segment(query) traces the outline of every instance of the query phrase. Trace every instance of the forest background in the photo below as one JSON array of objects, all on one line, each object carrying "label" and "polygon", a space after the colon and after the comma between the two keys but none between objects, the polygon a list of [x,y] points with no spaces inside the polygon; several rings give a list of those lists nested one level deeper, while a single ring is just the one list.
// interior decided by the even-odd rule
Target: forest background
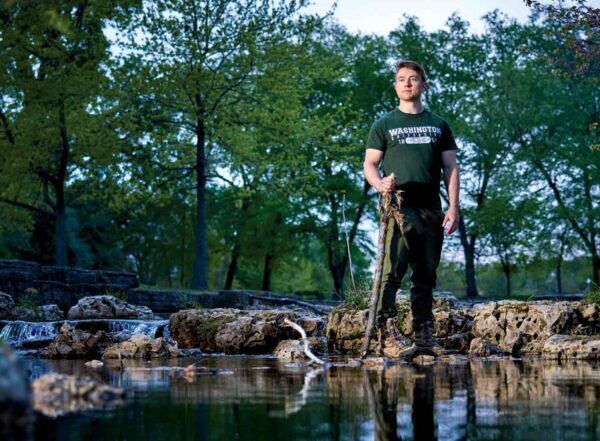
[{"label": "forest background", "polygon": [[369,286],[374,256],[378,198],[362,177],[365,140],[374,120],[397,105],[392,85],[394,60],[415,59],[427,68],[430,84],[425,106],[448,119],[457,140],[462,189],[460,231],[447,239],[437,288],[463,296],[529,296],[537,294],[582,292],[600,283],[599,229],[600,207],[600,11],[581,0],[569,3],[525,1],[531,8],[530,21],[521,24],[495,10],[485,15],[485,32],[471,33],[468,24],[455,13],[441,30],[426,32],[415,17],[405,16],[388,36],[352,34],[329,16],[305,14],[307,1],[227,0],[54,0],[50,1],[2,0],[0,7],[0,258],[25,259],[47,264],[85,268],[136,271],[142,284],[169,288],[218,289],[243,288],[302,294],[308,298],[343,298],[346,291]]}]

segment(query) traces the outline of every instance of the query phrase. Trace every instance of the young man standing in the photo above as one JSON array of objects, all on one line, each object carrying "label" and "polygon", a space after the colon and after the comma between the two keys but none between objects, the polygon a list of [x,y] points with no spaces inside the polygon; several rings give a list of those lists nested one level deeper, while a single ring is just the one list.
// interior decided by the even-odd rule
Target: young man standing
[{"label": "young man standing", "polygon": [[[434,353],[433,330],[432,293],[436,283],[436,273],[440,258],[444,232],[451,234],[457,229],[459,221],[459,172],[456,157],[456,144],[449,126],[444,120],[423,107],[421,97],[428,87],[424,69],[416,62],[404,60],[397,63],[394,87],[399,99],[399,106],[376,121],[372,126],[367,143],[364,165],[364,175],[368,182],[382,194],[402,189],[402,212],[405,218],[402,230],[391,219],[386,240],[386,251],[382,279],[382,290],[378,307],[378,323],[385,322],[387,318],[396,317],[395,295],[409,266],[412,270],[411,305],[415,335],[415,347],[421,353]],[[439,193],[442,170],[448,193],[449,207],[444,217],[442,213]],[[380,175],[379,166],[382,161],[384,178]]]}]

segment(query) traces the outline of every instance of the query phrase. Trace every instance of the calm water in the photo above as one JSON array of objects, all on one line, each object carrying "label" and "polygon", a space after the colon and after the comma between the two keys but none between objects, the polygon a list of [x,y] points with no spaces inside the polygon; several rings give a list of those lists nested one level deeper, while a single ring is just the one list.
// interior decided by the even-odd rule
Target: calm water
[{"label": "calm water", "polygon": [[600,370],[598,365],[583,363],[563,365],[538,361],[503,360],[495,361],[472,361],[461,365],[438,364],[427,366],[406,364],[380,369],[333,366],[327,369],[313,369],[268,358],[224,357],[171,360],[171,366],[185,366],[192,362],[211,369],[212,375],[197,377],[191,381],[170,377],[165,362],[128,364],[124,371],[105,370],[91,371],[78,361],[56,362],[25,358],[33,378],[49,371],[90,375],[131,392],[127,404],[117,409],[85,412],[42,421],[36,427],[36,439],[43,440],[406,440],[573,440],[596,439],[600,431],[599,422]]}]

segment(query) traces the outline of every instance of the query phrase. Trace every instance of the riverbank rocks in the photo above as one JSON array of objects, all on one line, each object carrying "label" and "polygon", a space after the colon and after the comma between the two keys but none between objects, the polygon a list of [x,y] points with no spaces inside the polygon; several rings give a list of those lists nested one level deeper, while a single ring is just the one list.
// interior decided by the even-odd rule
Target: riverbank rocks
[{"label": "riverbank rocks", "polygon": [[245,311],[234,309],[199,310],[193,309],[180,311],[170,316],[170,334],[177,341],[179,348],[198,348],[207,353],[252,354],[270,354],[281,340],[297,337],[296,332],[291,328],[282,324],[285,318],[298,323],[306,329],[309,336],[318,335],[324,326],[324,318],[316,317],[297,316],[295,312],[289,311],[269,310]]},{"label": "riverbank rocks", "polygon": [[46,321],[55,321],[62,320],[65,314],[60,310],[56,304],[40,305],[42,306],[30,307],[16,305],[12,296],[6,293],[0,292],[0,320],[19,320],[31,322]]},{"label": "riverbank rocks", "polygon": [[[309,359],[304,350],[304,342],[301,340],[284,340],[280,341],[274,350],[273,353],[277,358],[283,361],[303,360],[307,360]],[[322,353],[326,350],[326,341],[324,337],[311,337],[308,339],[309,343],[309,348],[314,355]]]},{"label": "riverbank rocks", "polygon": [[[475,356],[535,354],[560,352],[562,357],[568,352],[545,348],[546,341],[556,335],[591,335],[600,332],[600,308],[595,304],[583,301],[532,301],[528,302],[507,300],[470,305],[456,300],[449,296],[434,297],[433,312],[435,319],[433,335],[439,345],[444,348]],[[367,318],[367,310],[359,311],[348,309],[343,306],[337,308],[330,314],[326,331],[329,351],[339,353],[358,353],[362,347]],[[397,298],[397,330],[405,337],[414,338],[412,327],[412,315],[408,296],[400,295]],[[592,349],[594,344],[590,342],[574,351],[579,354]],[[389,335],[388,330],[384,330],[383,339],[384,347]],[[591,354],[580,357],[593,358]]]},{"label": "riverbank rocks", "polygon": [[81,319],[151,319],[155,317],[153,313],[148,307],[132,305],[113,296],[106,295],[100,296],[91,296],[80,299],[76,305],[69,309],[68,314],[68,319],[72,320]]},{"label": "riverbank rocks", "polygon": [[103,359],[119,359],[123,358],[130,359],[142,359],[169,358],[178,357],[179,353],[176,342],[172,339],[168,337],[160,337],[155,339],[149,336],[140,334],[136,334],[126,341],[121,342],[107,348],[103,355]]},{"label": "riverbank rocks", "polygon": [[532,302],[510,301],[499,301],[474,306],[474,319],[470,332],[476,337],[483,338],[503,350],[514,355],[528,353],[541,353],[546,339],[555,334],[569,334],[573,331],[584,331],[580,325],[577,312],[581,307],[585,312],[589,307],[578,302],[558,302],[544,301]]},{"label": "riverbank rocks", "polygon": [[82,358],[87,359],[99,357],[107,346],[112,343],[110,337],[104,331],[97,331],[95,334],[74,328],[66,322],[60,327],[60,334],[49,344],[46,354],[47,358],[69,358],[67,359]]},{"label": "riverbank rocks", "polygon": [[368,310],[349,310],[342,308],[336,308],[328,317],[325,335],[327,339],[329,351],[339,353],[359,353],[362,349],[364,342],[364,338],[368,315]]},{"label": "riverbank rocks", "polygon": [[566,335],[561,335],[557,334],[548,338],[543,347],[543,358],[555,360],[569,360],[573,359],[586,360],[595,360],[600,359],[600,336]]},{"label": "riverbank rocks", "polygon": [[29,440],[32,439],[32,430],[33,414],[30,402],[30,390],[28,382],[28,374],[19,364],[17,358],[8,345],[0,345],[0,438],[4,441]]},{"label": "riverbank rocks", "polygon": [[125,390],[100,383],[90,378],[67,375],[49,374],[36,379],[32,384],[33,405],[34,409],[49,417],[57,417],[71,412],[112,407],[124,403],[125,395]]}]

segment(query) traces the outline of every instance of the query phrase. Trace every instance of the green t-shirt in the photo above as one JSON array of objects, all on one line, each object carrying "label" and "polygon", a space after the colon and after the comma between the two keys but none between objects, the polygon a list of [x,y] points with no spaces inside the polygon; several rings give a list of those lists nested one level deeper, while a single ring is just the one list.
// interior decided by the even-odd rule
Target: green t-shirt
[{"label": "green t-shirt", "polygon": [[439,193],[442,167],[442,152],[457,149],[450,127],[443,119],[427,110],[417,114],[406,114],[397,108],[376,121],[371,128],[366,147],[383,151],[384,155],[382,163],[385,177],[394,172],[396,178],[397,188],[403,190],[403,206],[425,208],[440,209],[441,205]]}]

